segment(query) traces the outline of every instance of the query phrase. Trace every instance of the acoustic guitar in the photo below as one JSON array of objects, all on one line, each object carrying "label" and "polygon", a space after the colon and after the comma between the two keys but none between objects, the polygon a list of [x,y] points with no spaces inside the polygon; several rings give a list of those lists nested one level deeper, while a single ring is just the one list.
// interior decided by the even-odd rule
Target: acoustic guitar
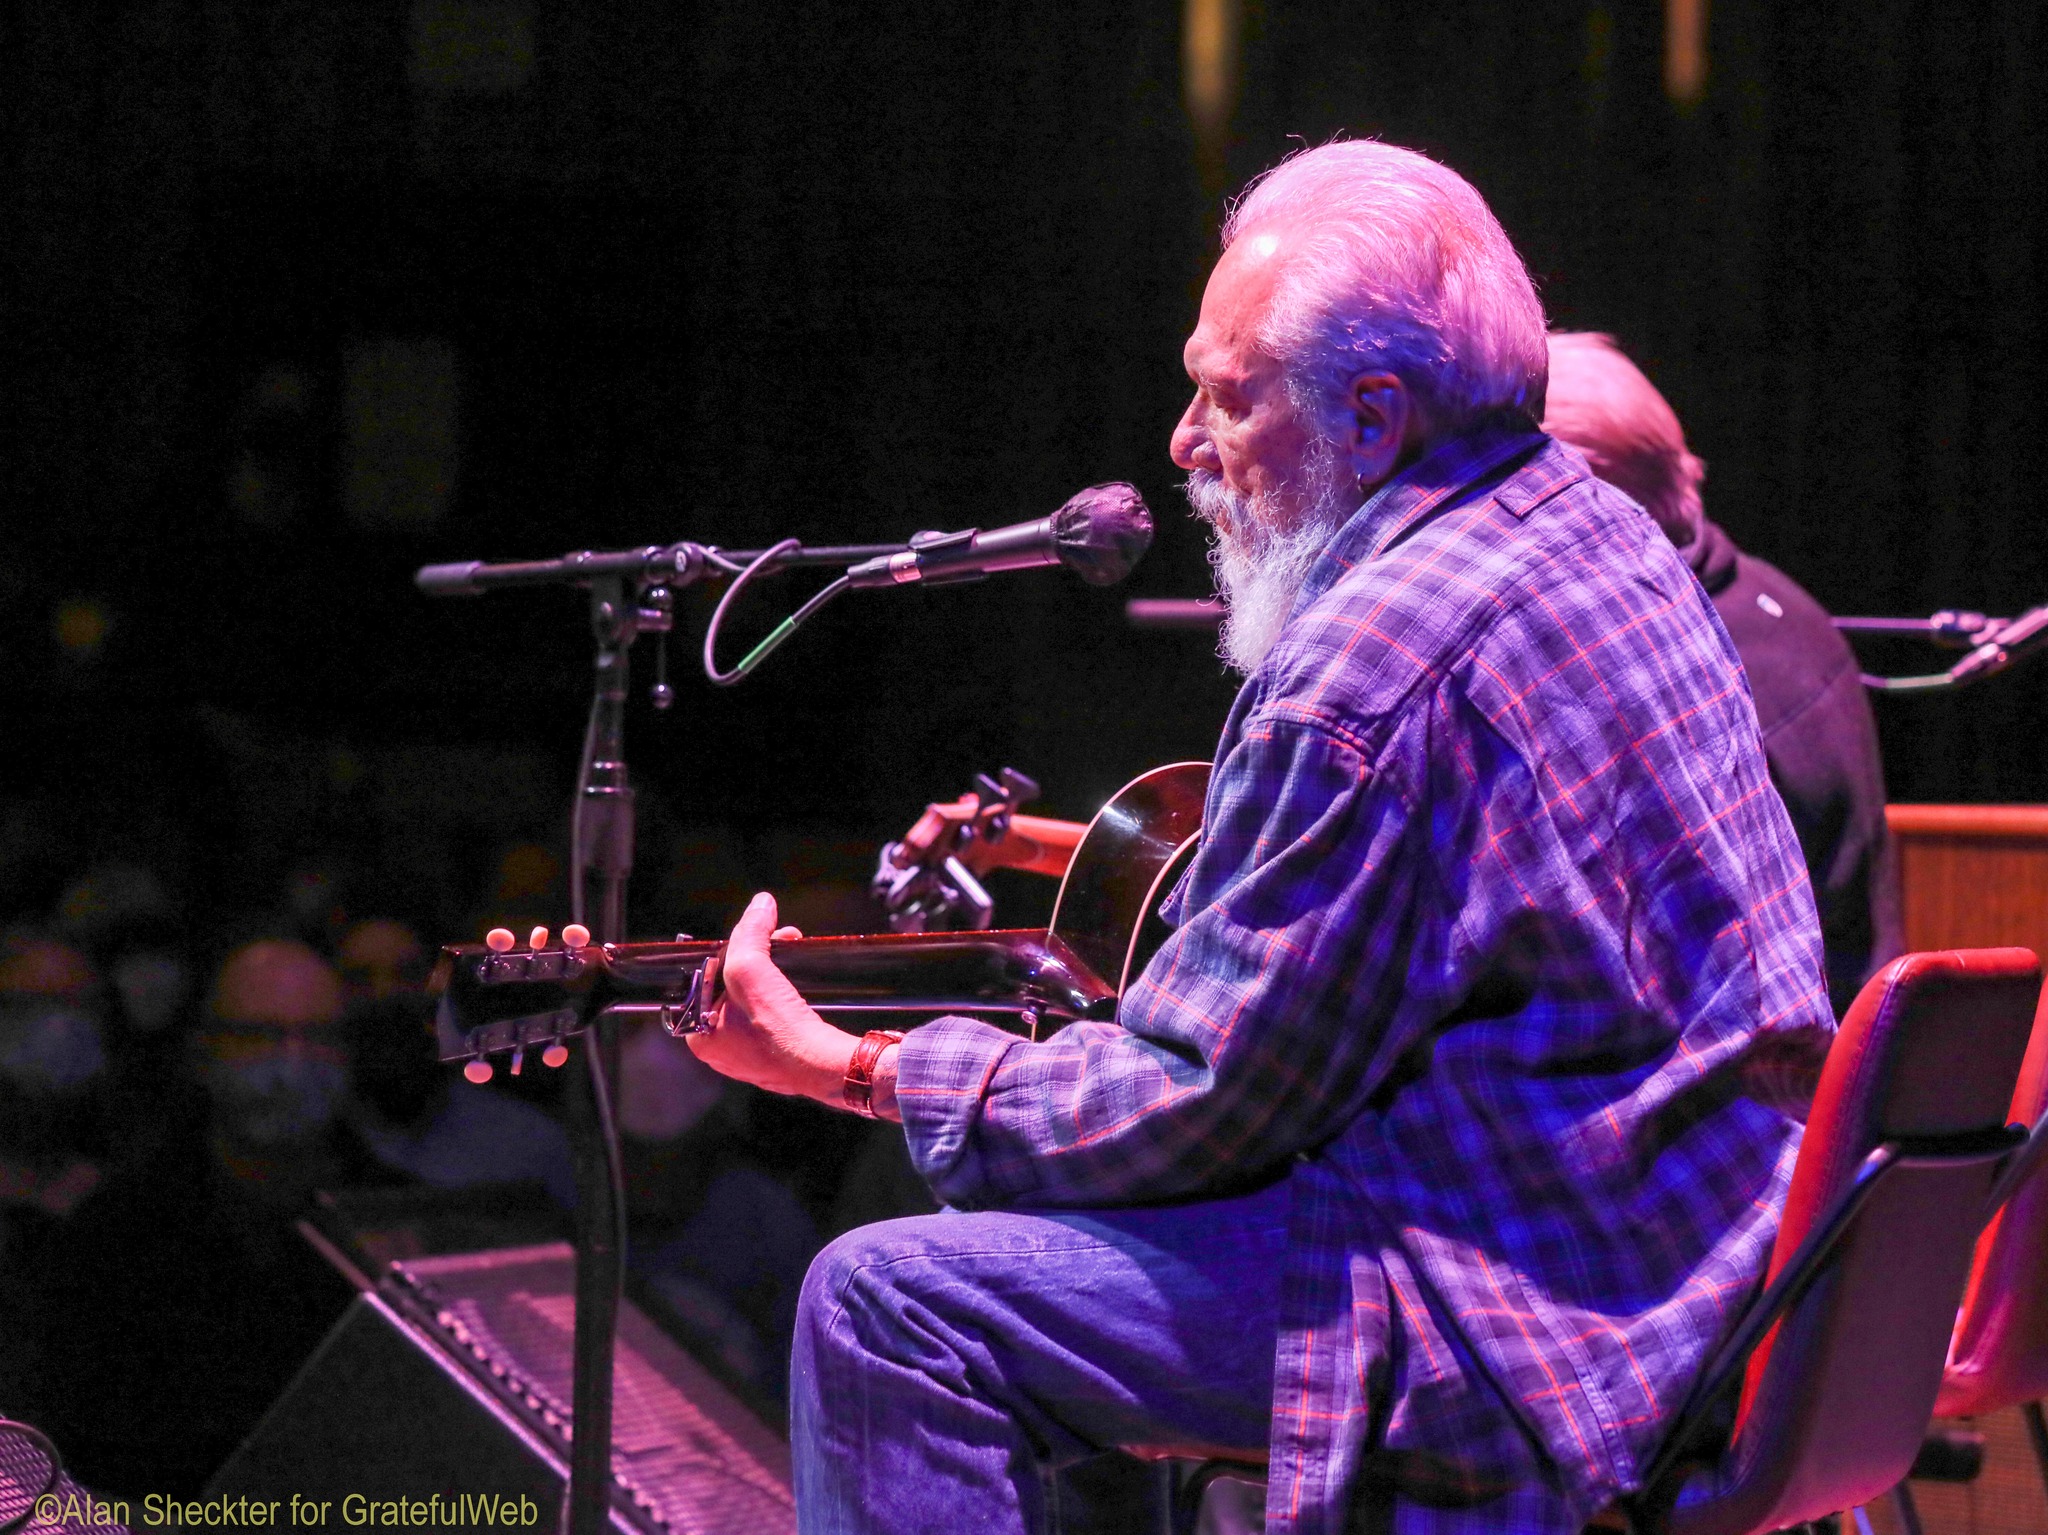
[{"label": "acoustic guitar", "polygon": [[[818,1012],[854,1033],[878,1026],[878,1014],[900,1028],[946,1013],[980,1017],[1035,1040],[1077,1018],[1112,1018],[1118,998],[1168,933],[1155,911],[1197,844],[1210,764],[1180,763],[1152,770],[1127,784],[1097,813],[1071,854],[1048,928],[789,939],[771,944],[774,961]],[[714,965],[725,945],[717,940],[541,947],[454,945],[442,949],[434,975],[437,1043],[442,1060],[469,1062],[473,1079],[488,1078],[491,1056],[511,1053],[516,1071],[526,1050],[538,1048],[549,1066],[566,1060],[564,1041],[600,1018],[657,1020],[673,1035],[697,1031],[717,999]]]}]

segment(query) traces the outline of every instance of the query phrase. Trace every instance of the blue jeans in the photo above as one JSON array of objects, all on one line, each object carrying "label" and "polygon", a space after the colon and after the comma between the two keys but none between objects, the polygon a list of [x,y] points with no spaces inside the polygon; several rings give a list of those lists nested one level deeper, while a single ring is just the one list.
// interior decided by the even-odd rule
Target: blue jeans
[{"label": "blue jeans", "polygon": [[1170,1444],[1228,1454],[1262,1453],[1267,1443],[1282,1259],[1287,1249],[1288,1190],[1285,1181],[1252,1195],[1178,1206],[1079,1212],[955,1212],[877,1223],[841,1236],[815,1259],[802,1290],[792,1366],[792,1428],[799,1527],[807,1535],[986,1531],[1041,1535],[1057,1526],[1052,1471],[1111,1447]]}]

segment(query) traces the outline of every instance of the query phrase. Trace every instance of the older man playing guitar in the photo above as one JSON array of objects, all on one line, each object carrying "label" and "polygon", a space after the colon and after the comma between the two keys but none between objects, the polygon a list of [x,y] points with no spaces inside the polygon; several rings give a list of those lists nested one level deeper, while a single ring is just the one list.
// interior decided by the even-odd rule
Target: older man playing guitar
[{"label": "older man playing guitar", "polygon": [[1230,605],[1224,653],[1247,677],[1217,750],[1198,852],[1167,904],[1174,932],[1120,996],[1114,1021],[1078,1021],[1036,1042],[960,1017],[855,1041],[815,1013],[770,957],[775,903],[758,896],[729,940],[715,1025],[689,1043],[712,1066],[755,1084],[902,1121],[916,1165],[948,1210],[853,1231],[820,1255],[807,1281],[792,1372],[799,1521],[808,1532],[1045,1529],[1050,1468],[1110,1446],[1173,1446],[1270,1459],[1269,1530],[1565,1531],[1635,1482],[1667,1416],[1766,1261],[1799,1139],[1799,1108],[1832,1031],[1812,899],[1731,645],[1697,584],[1649,517],[1536,427],[1544,403],[1545,323],[1524,267],[1475,190],[1423,156],[1368,141],[1300,153],[1254,185],[1233,210],[1185,359],[1195,393],[1171,440]]}]

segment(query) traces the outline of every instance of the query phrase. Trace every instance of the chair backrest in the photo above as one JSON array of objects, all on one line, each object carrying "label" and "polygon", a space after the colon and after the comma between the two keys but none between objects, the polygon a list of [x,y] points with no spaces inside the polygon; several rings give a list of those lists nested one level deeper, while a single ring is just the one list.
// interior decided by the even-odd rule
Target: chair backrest
[{"label": "chair backrest", "polygon": [[[1950,1359],[1934,1411],[1940,1416],[1975,1416],[2048,1397],[2048,1178],[2039,1165],[1991,1222],[1978,1244],[1969,1287],[1951,1345]],[[2034,1127],[2048,1108],[2048,993],[2043,995],[2008,1116],[2015,1122]]]},{"label": "chair backrest", "polygon": [[[1904,1476],[1925,1432],[1994,1165],[1990,1161],[1911,1157],[1888,1173],[1846,1231],[1817,1279],[1752,1353],[1730,1447],[1719,1463],[1688,1481],[1670,1518],[1674,1535],[1741,1535],[1779,1529],[1865,1502]],[[2039,961],[2026,949],[1915,953],[1893,962],[1866,984],[1845,1019],[1820,1078],[1769,1269],[1773,1278],[1851,1187],[1870,1153],[1890,1142],[1924,1150],[1995,1133],[2005,1123],[2040,987]]]}]

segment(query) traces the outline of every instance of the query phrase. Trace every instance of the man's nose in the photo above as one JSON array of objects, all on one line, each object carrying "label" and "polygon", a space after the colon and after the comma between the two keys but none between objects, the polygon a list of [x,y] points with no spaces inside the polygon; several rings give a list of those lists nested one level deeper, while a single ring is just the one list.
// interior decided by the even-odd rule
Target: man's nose
[{"label": "man's nose", "polygon": [[1191,402],[1173,432],[1170,444],[1170,455],[1174,463],[1184,470],[1220,470],[1220,461],[1213,440],[1197,418],[1199,403],[1198,399]]}]

